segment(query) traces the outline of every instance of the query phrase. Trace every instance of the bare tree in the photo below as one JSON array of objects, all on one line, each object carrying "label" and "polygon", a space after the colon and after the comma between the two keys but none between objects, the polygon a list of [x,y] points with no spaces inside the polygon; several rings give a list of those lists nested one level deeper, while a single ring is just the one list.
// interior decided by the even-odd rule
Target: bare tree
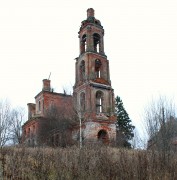
[{"label": "bare tree", "polygon": [[11,123],[10,114],[11,110],[10,103],[6,100],[0,100],[0,147],[3,147],[10,139],[10,131]]},{"label": "bare tree", "polygon": [[49,144],[53,146],[60,146],[64,147],[70,145],[72,140],[71,135],[71,128],[78,123],[78,121],[75,110],[74,109],[71,104],[67,101],[62,103],[62,106],[51,105],[50,108],[47,109],[45,113],[46,121],[45,119],[46,124],[43,124],[43,127],[41,132],[40,137],[44,137],[47,132],[47,136],[50,137],[51,135],[51,139],[49,140]]},{"label": "bare tree", "polygon": [[11,121],[10,119],[11,123],[11,132],[10,130],[11,137],[10,137],[13,142],[13,144],[19,144],[21,143],[22,133],[22,126],[24,122],[25,116],[25,110],[23,108],[19,107],[17,108],[16,108],[11,111],[10,117]]},{"label": "bare tree", "polygon": [[160,96],[158,100],[153,100],[145,110],[144,118],[146,126],[147,133],[149,138],[148,144],[148,148],[153,148],[157,150],[165,151],[165,152],[172,149],[174,145],[173,141],[174,139],[177,135],[177,121],[175,117],[175,105],[172,100],[170,100],[165,97]]}]

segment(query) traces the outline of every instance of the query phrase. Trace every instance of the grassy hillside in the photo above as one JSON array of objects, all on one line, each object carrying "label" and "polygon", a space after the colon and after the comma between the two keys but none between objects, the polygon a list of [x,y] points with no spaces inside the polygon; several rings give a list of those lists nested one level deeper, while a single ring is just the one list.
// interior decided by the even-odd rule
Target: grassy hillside
[{"label": "grassy hillside", "polygon": [[3,169],[4,174],[7,179],[41,180],[75,180],[73,179],[80,180],[124,180],[128,179],[133,180],[169,179],[177,179],[177,154],[167,154],[148,151],[140,150],[132,150],[118,149],[109,147],[89,146],[90,147],[85,147],[81,150],[76,147],[62,149],[62,148],[53,149],[51,148],[4,148],[1,152],[1,160],[2,164],[1,169]]}]

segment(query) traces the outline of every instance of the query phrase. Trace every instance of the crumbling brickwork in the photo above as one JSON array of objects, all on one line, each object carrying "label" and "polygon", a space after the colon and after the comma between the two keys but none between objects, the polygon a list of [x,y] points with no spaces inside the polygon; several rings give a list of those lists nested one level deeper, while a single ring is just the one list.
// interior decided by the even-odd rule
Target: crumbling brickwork
[{"label": "crumbling brickwork", "polygon": [[[79,32],[80,46],[80,53],[78,58],[76,58],[76,79],[73,96],[76,109],[82,114],[83,122],[82,130],[84,142],[95,142],[100,141],[108,143],[114,141],[116,137],[116,129],[115,124],[116,118],[114,115],[114,92],[111,86],[110,74],[109,69],[109,61],[108,61],[104,51],[104,30],[102,25],[100,21],[94,17],[94,10],[91,8],[87,10],[87,19],[81,22],[81,27]],[[82,108],[84,103],[84,109]]]},{"label": "crumbling brickwork", "polygon": [[[38,145],[39,142],[46,143],[42,139],[47,140],[47,130],[41,133],[48,123],[45,112],[53,105],[65,113],[66,109],[62,107],[74,108],[75,112],[82,121],[81,125],[83,142],[85,143],[90,142],[98,142],[108,144],[116,140],[116,128],[115,124],[116,118],[114,114],[114,91],[111,85],[109,66],[109,62],[104,51],[104,29],[99,20],[94,17],[94,10],[91,8],[87,10],[87,19],[82,22],[79,32],[80,48],[80,55],[76,58],[75,69],[75,78],[76,76],[75,84],[73,88],[73,97],[65,94],[57,93],[53,92],[50,86],[50,80],[44,79],[42,91],[35,97],[35,104],[29,103],[28,106],[28,121],[23,126],[23,142],[29,145]],[[68,132],[73,140],[78,141],[79,129],[79,120],[78,123],[68,130]],[[59,136],[56,129],[55,129],[52,141],[58,141]],[[70,117],[71,113],[69,113]]]},{"label": "crumbling brickwork", "polygon": [[28,120],[23,126],[23,135],[22,139],[24,143],[30,146],[35,146],[41,144],[46,144],[47,142],[49,132],[46,131],[50,130],[46,127],[49,126],[49,120],[47,116],[48,111],[52,108],[54,107],[58,109],[63,112],[63,115],[67,115],[69,114],[66,110],[66,106],[68,110],[72,109],[72,97],[73,96],[60,93],[53,92],[53,91],[50,86],[50,80],[44,79],[43,82],[43,87],[41,92],[35,96],[35,104],[31,103],[28,103]]}]

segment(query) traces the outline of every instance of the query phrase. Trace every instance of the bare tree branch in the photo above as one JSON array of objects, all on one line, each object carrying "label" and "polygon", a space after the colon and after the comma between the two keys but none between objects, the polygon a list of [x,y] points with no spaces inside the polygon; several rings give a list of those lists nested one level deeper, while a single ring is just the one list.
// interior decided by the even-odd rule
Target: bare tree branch
[{"label": "bare tree branch", "polygon": [[11,117],[10,115],[11,123],[11,139],[13,142],[13,144],[20,144],[21,142],[22,130],[22,126],[24,122],[25,116],[25,110],[23,108],[19,107],[14,109],[11,111]]},{"label": "bare tree branch", "polygon": [[11,112],[10,103],[6,100],[1,100],[0,103],[0,147],[3,147],[7,142],[10,138],[10,129],[11,125],[10,116],[10,110]]},{"label": "bare tree branch", "polygon": [[145,110],[144,117],[147,133],[149,137],[148,148],[154,148],[158,150],[161,150],[166,151],[171,149],[173,145],[172,140],[177,134],[176,132],[177,130],[177,121],[175,117],[175,105],[172,100],[168,99],[165,97],[160,96],[158,100],[153,100]]}]

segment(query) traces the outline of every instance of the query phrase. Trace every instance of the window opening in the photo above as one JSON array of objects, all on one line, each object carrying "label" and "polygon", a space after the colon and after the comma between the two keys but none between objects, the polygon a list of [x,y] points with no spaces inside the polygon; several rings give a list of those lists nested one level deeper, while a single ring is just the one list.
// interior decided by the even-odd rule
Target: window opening
[{"label": "window opening", "polygon": [[100,130],[98,133],[98,140],[103,143],[106,144],[104,143],[108,143],[108,135],[106,131],[104,130]]},{"label": "window opening", "polygon": [[96,33],[94,33],[93,36],[94,46],[94,50],[95,52],[99,52],[100,46],[100,35]]},{"label": "window opening", "polygon": [[84,53],[86,50],[87,45],[86,44],[86,35],[85,33],[82,37],[81,42],[81,53]]},{"label": "window opening", "polygon": [[98,113],[102,113],[103,111],[103,93],[100,91],[99,90],[96,94],[96,112]]},{"label": "window opening", "polygon": [[39,100],[38,105],[38,110],[41,111],[41,102]]},{"label": "window opening", "polygon": [[101,65],[102,65],[100,60],[98,59],[96,59],[95,62],[95,66],[96,78],[101,78],[101,71],[100,73]]}]

